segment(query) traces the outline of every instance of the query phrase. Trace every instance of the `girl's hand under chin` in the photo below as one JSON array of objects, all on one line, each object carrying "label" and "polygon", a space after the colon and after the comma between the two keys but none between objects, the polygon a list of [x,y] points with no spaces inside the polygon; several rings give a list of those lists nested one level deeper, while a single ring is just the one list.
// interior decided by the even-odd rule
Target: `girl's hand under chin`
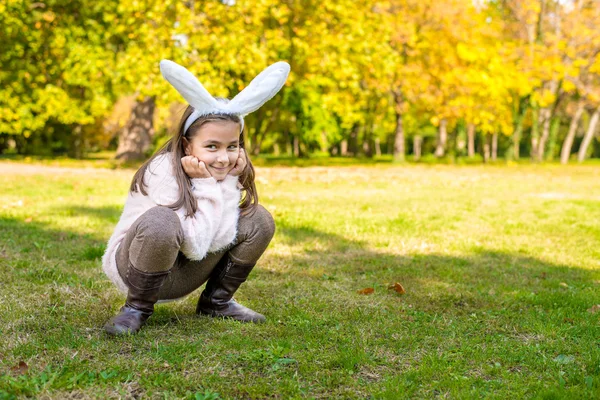
[{"label": "girl's hand under chin", "polygon": [[189,155],[181,158],[182,165],[185,172],[190,178],[209,178],[213,176],[209,173],[204,162],[199,160],[195,156]]},{"label": "girl's hand under chin", "polygon": [[229,172],[229,175],[236,176],[237,176],[241,175],[246,166],[247,163],[246,159],[246,155],[244,149],[240,148],[238,157],[236,163],[236,164],[233,169]]}]

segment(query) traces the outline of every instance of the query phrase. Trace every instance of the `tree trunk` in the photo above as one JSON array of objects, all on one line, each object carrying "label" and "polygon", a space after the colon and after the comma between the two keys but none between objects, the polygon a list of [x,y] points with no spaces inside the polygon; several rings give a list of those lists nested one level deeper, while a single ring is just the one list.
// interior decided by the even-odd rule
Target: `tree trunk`
[{"label": "tree trunk", "polygon": [[531,159],[535,161],[537,153],[537,149],[539,140],[539,109],[536,104],[533,108],[532,118],[531,137],[531,153],[530,155]]},{"label": "tree trunk", "polygon": [[295,134],[293,137],[293,154],[295,157],[299,157],[300,155],[300,149],[298,137]]},{"label": "tree trunk", "polygon": [[84,155],[84,142],[82,126],[78,124],[73,127],[72,133],[71,143],[70,150],[70,156],[77,159],[82,159]]},{"label": "tree trunk", "polygon": [[154,133],[153,123],[153,119],[155,108],[155,98],[148,96],[141,102],[135,102],[132,109],[131,115],[119,138],[119,143],[116,155],[116,159],[127,161],[139,160],[144,159],[151,144],[151,139]]},{"label": "tree trunk", "polygon": [[578,154],[578,162],[584,162],[587,152],[587,150],[594,136],[597,124],[600,117],[600,107],[595,110],[590,120],[589,125],[583,140],[580,147]]},{"label": "tree trunk", "polygon": [[375,152],[376,156],[380,157],[382,153],[381,150],[381,146],[379,137],[376,137],[375,140]]},{"label": "tree trunk", "polygon": [[373,156],[371,145],[371,142],[369,138],[364,138],[362,147],[364,155],[370,158]]},{"label": "tree trunk", "polygon": [[285,153],[288,157],[289,156],[293,155],[293,152],[291,144],[290,132],[288,128],[284,129],[284,137],[285,149]]},{"label": "tree trunk", "polygon": [[577,103],[577,107],[570,124],[568,132],[563,144],[561,151],[561,164],[567,164],[571,153],[572,146],[577,130],[578,125],[585,108],[585,104],[582,100]]},{"label": "tree trunk", "polygon": [[350,135],[349,142],[349,151],[352,156],[356,157],[358,153],[358,133],[360,129],[360,125],[357,123],[355,123],[352,128]]},{"label": "tree trunk", "polygon": [[447,142],[447,121],[444,117],[440,122],[435,153],[434,153],[437,158],[443,157],[445,154]]},{"label": "tree trunk", "polygon": [[544,157],[545,150],[546,144],[550,133],[551,113],[551,107],[545,107],[540,110],[539,116],[539,120],[542,127],[542,133],[540,137],[534,152],[535,157],[534,157],[536,161],[543,161]]},{"label": "tree trunk", "polygon": [[396,125],[394,138],[394,142],[393,157],[394,161],[403,162],[405,159],[405,135],[403,125],[403,113],[404,99],[402,95],[399,91],[393,91],[395,112],[396,120]]},{"label": "tree trunk", "polygon": [[356,124],[352,125],[352,129],[350,132],[350,137],[348,141],[348,152],[355,158],[358,154],[358,131],[360,130],[360,126],[358,123],[354,123]]},{"label": "tree trunk", "polygon": [[396,112],[396,125],[394,143],[394,151],[393,155],[394,161],[403,162],[405,159],[405,138],[403,126],[403,116],[400,112]]},{"label": "tree trunk", "polygon": [[522,133],[523,124],[522,123],[523,119],[521,118],[518,122],[512,136],[512,144],[513,148],[512,151],[512,156],[514,160],[519,160],[520,156],[520,144]]},{"label": "tree trunk", "polygon": [[340,144],[340,150],[341,156],[348,156],[348,142],[345,138]]},{"label": "tree trunk", "polygon": [[520,156],[520,143],[522,136],[523,126],[523,122],[528,109],[529,103],[529,96],[524,98],[520,98],[513,112],[513,118],[514,122],[511,148],[507,158],[512,158],[515,160],[519,160]]},{"label": "tree trunk", "polygon": [[422,136],[416,134],[413,138],[413,144],[414,160],[417,161],[421,158],[422,152],[422,140],[423,142]]},{"label": "tree trunk", "polygon": [[483,159],[485,163],[489,162],[490,158],[490,140],[489,135],[485,134],[482,134],[483,140]]},{"label": "tree trunk", "polygon": [[492,162],[497,160],[498,146],[498,133],[496,132],[494,132],[492,136],[491,155]]},{"label": "tree trunk", "polygon": [[467,137],[468,147],[467,145],[468,153],[468,157],[470,158],[474,156],[475,152],[475,126],[473,123],[469,123],[467,127]]}]

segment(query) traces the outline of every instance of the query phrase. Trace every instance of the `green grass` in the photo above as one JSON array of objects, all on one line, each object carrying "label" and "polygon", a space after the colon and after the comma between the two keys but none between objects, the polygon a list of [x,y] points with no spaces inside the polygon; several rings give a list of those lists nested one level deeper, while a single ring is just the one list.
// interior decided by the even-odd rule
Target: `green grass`
[{"label": "green grass", "polygon": [[[235,298],[267,316],[267,324],[250,325],[195,316],[196,294],[178,302],[161,305],[139,336],[111,339],[102,332],[101,325],[121,307],[123,298],[102,273],[99,258],[118,219],[133,170],[75,169],[12,162],[0,164],[0,398],[32,397],[63,398],[188,398],[192,399],[241,398],[530,398],[551,399],[600,397],[600,314],[587,311],[600,300],[600,169],[595,166],[402,166],[292,167],[258,168],[258,183],[262,203],[274,214],[278,229],[270,248]],[[399,281],[407,291],[402,296],[386,287]],[[375,288],[371,296],[357,293],[363,288]]]}]

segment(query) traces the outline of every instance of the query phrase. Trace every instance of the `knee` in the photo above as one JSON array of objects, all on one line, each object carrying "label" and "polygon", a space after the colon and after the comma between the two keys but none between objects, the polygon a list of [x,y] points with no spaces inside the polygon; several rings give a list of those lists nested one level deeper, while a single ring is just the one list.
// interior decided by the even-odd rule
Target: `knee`
[{"label": "knee", "polygon": [[140,217],[140,221],[137,228],[137,235],[147,238],[152,238],[155,245],[161,247],[165,246],[170,247],[180,247],[183,240],[183,232],[179,218],[175,211],[167,207],[161,206],[157,206],[148,210]]},{"label": "knee", "polygon": [[267,211],[261,204],[257,204],[253,211],[246,216],[241,216],[240,227],[241,229],[248,228],[253,236],[258,236],[265,239],[270,242],[275,232],[275,223],[273,218],[269,211]]}]

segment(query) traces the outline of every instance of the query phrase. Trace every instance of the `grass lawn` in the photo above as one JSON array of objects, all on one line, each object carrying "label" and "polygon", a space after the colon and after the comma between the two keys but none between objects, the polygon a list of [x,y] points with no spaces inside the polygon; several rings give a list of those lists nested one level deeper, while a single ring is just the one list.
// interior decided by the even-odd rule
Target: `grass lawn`
[{"label": "grass lawn", "polygon": [[[262,203],[274,215],[278,229],[270,248],[235,299],[267,315],[267,324],[253,325],[195,316],[196,293],[181,301],[160,306],[139,335],[125,338],[107,338],[101,325],[117,311],[124,299],[101,272],[100,256],[119,217],[133,170],[67,168],[2,161],[0,167],[0,399],[21,397],[72,398],[381,398],[600,398],[600,310],[600,262],[600,170],[597,166],[410,166],[376,165],[296,168],[290,167],[258,168],[258,185]],[[407,290],[403,296],[387,287],[398,281]],[[375,289],[370,295],[358,293],[367,288]]]}]

